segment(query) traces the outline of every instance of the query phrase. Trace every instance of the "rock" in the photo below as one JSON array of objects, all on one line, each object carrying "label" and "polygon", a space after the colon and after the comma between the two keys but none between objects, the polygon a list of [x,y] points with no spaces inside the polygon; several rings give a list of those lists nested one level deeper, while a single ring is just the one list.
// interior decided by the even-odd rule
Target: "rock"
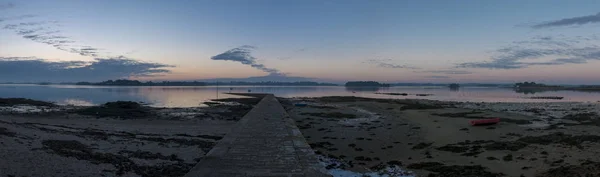
[{"label": "rock", "polygon": [[447,166],[441,163],[437,162],[423,162],[419,163],[414,163],[407,166],[407,168],[412,169],[420,169],[429,171],[434,172],[428,176],[437,177],[498,177],[505,175],[501,173],[493,173],[488,171],[488,169],[479,165],[473,166],[463,166],[457,165]]},{"label": "rock", "polygon": [[419,149],[423,149],[428,147],[432,145],[434,143],[422,143],[424,142],[420,143],[412,147],[412,149],[416,150]]},{"label": "rock", "polygon": [[513,159],[513,158],[512,154],[509,154],[503,157],[504,162],[505,161],[512,161]]}]

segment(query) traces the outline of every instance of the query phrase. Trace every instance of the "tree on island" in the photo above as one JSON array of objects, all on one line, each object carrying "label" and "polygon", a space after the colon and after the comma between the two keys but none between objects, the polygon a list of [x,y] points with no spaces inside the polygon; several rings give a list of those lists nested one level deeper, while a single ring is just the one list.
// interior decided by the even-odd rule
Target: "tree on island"
[{"label": "tree on island", "polygon": [[547,85],[543,84],[539,84],[535,82],[524,82],[520,83],[517,83],[513,86],[517,88],[533,87],[544,87]]},{"label": "tree on island", "polygon": [[270,81],[266,82],[218,82],[212,83],[193,81],[172,81],[154,82],[150,81],[146,82],[142,82],[137,80],[132,80],[121,79],[117,80],[111,80],[100,82],[95,83],[89,82],[79,82],[75,85],[90,85],[113,86],[199,86],[222,85],[234,85],[255,86],[259,85],[264,86],[337,86],[337,84],[325,83],[321,83],[305,81],[297,82],[274,82]]},{"label": "tree on island", "polygon": [[112,86],[204,86],[208,84],[201,82],[194,81],[190,82],[172,81],[154,82],[150,81],[146,82],[141,82],[137,80],[132,80],[121,79],[117,80],[110,80],[96,83],[84,82],[79,82],[75,84],[78,85],[91,85]]},{"label": "tree on island", "polygon": [[452,89],[457,89],[461,86],[457,83],[453,83],[448,86],[448,87]]}]

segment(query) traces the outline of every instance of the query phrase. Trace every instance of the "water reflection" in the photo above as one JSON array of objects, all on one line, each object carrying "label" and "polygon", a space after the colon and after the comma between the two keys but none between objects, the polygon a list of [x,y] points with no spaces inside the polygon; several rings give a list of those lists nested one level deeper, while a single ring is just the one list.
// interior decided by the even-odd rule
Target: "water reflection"
[{"label": "water reflection", "polygon": [[87,106],[93,106],[94,104],[88,101],[75,99],[69,98],[61,101],[57,101],[56,103],[62,105],[70,105]]},{"label": "water reflection", "polygon": [[[527,99],[525,95],[534,93],[538,96],[562,96],[566,98],[558,101],[588,101],[595,102],[600,100],[600,92],[557,91],[547,92],[516,90],[509,88],[481,87],[462,87],[458,89],[451,89],[447,87],[423,87],[413,86],[391,87],[367,87],[305,86],[301,87],[287,86],[190,86],[183,87],[179,86],[124,87],[102,86],[43,85],[0,85],[0,97],[21,97],[39,100],[56,102],[60,104],[73,104],[80,105],[101,104],[106,102],[120,100],[141,102],[160,107],[188,107],[201,106],[203,102],[218,98],[240,97],[224,93],[231,92],[246,92],[250,90],[254,93],[272,93],[280,97],[309,97],[332,96],[353,96],[377,98],[412,99],[429,99],[455,101],[496,102],[544,102],[557,100],[535,100]],[[375,92],[406,93],[410,95],[402,96],[375,94]],[[418,96],[414,94],[434,94],[430,96]]]},{"label": "water reflection", "polygon": [[381,89],[383,88],[379,87],[346,87],[344,88],[348,91],[355,92],[377,92]]},{"label": "water reflection", "polygon": [[558,90],[539,89],[524,89],[514,88],[516,89],[512,89],[517,93],[521,93],[526,95],[531,94],[546,92],[553,92]]}]

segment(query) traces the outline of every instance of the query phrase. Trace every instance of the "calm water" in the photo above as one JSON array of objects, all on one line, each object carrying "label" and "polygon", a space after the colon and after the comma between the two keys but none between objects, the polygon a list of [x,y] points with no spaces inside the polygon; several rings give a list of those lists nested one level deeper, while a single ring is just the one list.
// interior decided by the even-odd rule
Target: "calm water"
[{"label": "calm water", "polygon": [[[497,102],[529,102],[552,101],[571,101],[594,102],[600,101],[600,92],[587,92],[561,91],[530,93],[517,93],[511,89],[503,88],[477,87],[464,87],[457,90],[451,90],[445,87],[394,87],[382,89],[350,90],[344,87],[332,87],[328,86],[316,87],[257,86],[222,86],[218,88],[214,86],[184,87],[179,86],[133,87],[89,86],[57,85],[30,85],[0,84],[0,97],[21,97],[39,100],[50,101],[60,104],[89,105],[100,104],[111,101],[121,100],[143,102],[159,107],[188,107],[201,106],[203,102],[217,98],[224,98],[239,97],[225,94],[227,92],[246,92],[250,90],[254,93],[272,93],[281,97],[307,97],[330,96],[356,96],[378,98],[414,98],[456,101]],[[433,96],[421,97],[413,95],[405,96],[396,96],[373,94],[376,92],[390,92],[416,94],[433,94]],[[533,96],[564,96],[564,100],[536,100],[524,98]]]}]

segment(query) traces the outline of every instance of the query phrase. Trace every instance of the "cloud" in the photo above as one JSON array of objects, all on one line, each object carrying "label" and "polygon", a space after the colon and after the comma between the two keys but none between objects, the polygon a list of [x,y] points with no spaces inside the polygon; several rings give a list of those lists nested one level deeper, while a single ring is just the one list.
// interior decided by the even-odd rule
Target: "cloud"
[{"label": "cloud", "polygon": [[278,70],[273,68],[268,68],[262,64],[260,64],[256,62],[256,58],[251,55],[252,51],[257,48],[255,46],[245,45],[239,47],[231,49],[225,52],[212,57],[210,58],[213,60],[217,60],[232,61],[239,62],[245,65],[248,65],[252,67],[263,71],[271,74],[272,75],[285,75]]},{"label": "cloud", "polygon": [[397,68],[410,69],[421,69],[413,66],[401,65],[390,63],[391,59],[371,59],[364,62],[362,63],[365,63],[373,65],[377,67],[384,68],[394,68],[399,69]]},{"label": "cloud", "polygon": [[560,59],[555,59],[554,62],[563,63],[567,63],[580,64],[587,63],[587,60],[582,58],[570,58],[572,59],[566,58],[558,58]]},{"label": "cloud", "polygon": [[447,79],[452,77],[446,76],[426,76],[427,78],[442,79]]},{"label": "cloud", "polygon": [[98,53],[99,49],[90,47],[91,46],[83,46],[79,48],[71,48],[70,51],[72,53],[76,53],[83,56],[90,56],[94,57],[98,56]]},{"label": "cloud", "polygon": [[494,60],[496,61],[488,62],[473,62],[461,63],[456,66],[459,68],[479,68],[498,69],[516,69],[523,68],[527,67],[513,61]]},{"label": "cloud", "polygon": [[38,17],[35,15],[19,15],[21,16],[7,17],[0,17],[0,22],[8,21],[21,20],[29,18]]},{"label": "cloud", "polygon": [[73,40],[69,37],[61,34],[61,30],[56,30],[48,25],[58,23],[55,21],[39,21],[37,22],[24,22],[16,23],[5,25],[3,29],[13,30],[17,34],[24,38],[32,41],[49,45],[57,49],[85,56],[97,57],[97,49],[87,46],[83,46],[75,45],[77,42]]},{"label": "cloud", "polygon": [[53,25],[59,24],[57,21],[44,20],[46,21],[23,21],[38,16],[32,15],[23,15],[14,17],[0,18],[0,22],[7,21],[17,21],[15,22],[4,25],[3,29],[12,30],[18,35],[26,39],[36,42],[46,44],[60,50],[67,52],[78,54],[83,56],[96,57],[102,56],[107,58],[107,54],[102,54],[100,49],[85,45],[78,44],[78,42],[67,36],[62,34],[61,30],[54,29]]},{"label": "cloud", "polygon": [[12,3],[7,3],[3,4],[0,4],[0,10],[1,10],[9,9],[14,7],[16,6]]},{"label": "cloud", "polygon": [[145,76],[149,77],[171,72],[165,68],[173,67],[173,66],[157,63],[143,62],[120,56],[122,57],[104,58],[97,58],[93,61],[52,61],[30,57],[0,57],[0,82],[62,82],[85,81],[101,81],[111,79]]},{"label": "cloud", "polygon": [[[594,44],[599,39],[595,36],[585,37],[578,36],[572,37],[557,36],[559,37],[535,37],[529,40],[513,42],[514,46],[505,47],[495,51],[496,54],[490,58],[492,60],[481,62],[467,62],[457,64],[456,68],[477,68],[500,69],[515,69],[526,68],[531,66],[548,65],[580,64],[589,62],[587,60],[600,60],[600,47]],[[538,61],[541,59],[546,60],[547,61]]]},{"label": "cloud", "polygon": [[454,75],[467,74],[472,74],[473,72],[462,70],[429,70],[427,71],[418,71],[421,72],[429,73],[444,74],[450,74]]},{"label": "cloud", "polygon": [[[57,49],[85,56],[95,57],[94,61],[89,62],[83,61],[52,61],[30,57],[0,57],[0,81],[9,82],[25,82],[48,81],[52,82],[73,81],[96,81],[119,78],[146,76],[150,77],[169,72],[166,68],[173,67],[173,66],[157,63],[144,62],[135,60],[122,56],[115,57],[101,56],[103,50],[98,48],[86,45],[81,45],[70,37],[63,34],[61,30],[54,28],[60,23],[50,20],[40,20],[37,15],[22,15],[10,17],[0,17],[0,24],[3,25],[2,29],[13,31],[15,34],[32,41],[49,45]],[[16,5],[9,3],[7,4],[0,4],[0,10],[12,8]],[[35,19],[38,21],[31,21]]]},{"label": "cloud", "polygon": [[600,13],[597,13],[597,14],[585,16],[569,18],[546,22],[531,26],[536,29],[544,28],[555,27],[565,26],[578,25],[582,25],[590,23],[596,23],[600,22]]}]

